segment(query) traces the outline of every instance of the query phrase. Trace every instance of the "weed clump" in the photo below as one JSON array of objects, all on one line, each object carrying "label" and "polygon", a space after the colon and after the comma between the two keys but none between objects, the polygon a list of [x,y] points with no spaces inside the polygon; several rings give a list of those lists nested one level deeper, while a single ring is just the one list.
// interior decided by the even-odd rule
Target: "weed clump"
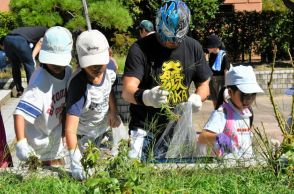
[{"label": "weed clump", "polygon": [[145,192],[145,189],[141,186],[147,175],[148,175],[152,172],[152,168],[147,166],[143,163],[136,159],[130,159],[128,156],[129,147],[128,149],[128,141],[122,140],[119,146],[119,151],[117,156],[103,155],[99,149],[93,143],[89,142],[88,146],[85,151],[82,160],[82,164],[89,177],[85,183],[88,188],[90,192],[115,193],[140,193]]}]

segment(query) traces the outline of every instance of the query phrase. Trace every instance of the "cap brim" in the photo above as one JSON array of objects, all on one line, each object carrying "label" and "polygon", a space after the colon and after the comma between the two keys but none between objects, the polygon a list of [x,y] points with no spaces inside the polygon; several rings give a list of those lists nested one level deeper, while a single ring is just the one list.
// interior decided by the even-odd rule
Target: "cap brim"
[{"label": "cap brim", "polygon": [[258,84],[253,83],[251,84],[246,84],[236,85],[241,92],[246,93],[262,93],[264,92],[260,87]]},{"label": "cap brim", "polygon": [[285,93],[287,95],[294,95],[294,87],[290,88],[288,88]]},{"label": "cap brim", "polygon": [[42,50],[40,50],[39,56],[39,60],[41,63],[50,64],[61,66],[67,66],[69,65],[72,58],[71,54],[60,54],[49,52]]},{"label": "cap brim", "polygon": [[109,53],[108,49],[98,54],[92,55],[88,55],[79,57],[79,63],[81,67],[81,68],[85,68],[89,66],[96,65],[105,65],[109,63]]}]

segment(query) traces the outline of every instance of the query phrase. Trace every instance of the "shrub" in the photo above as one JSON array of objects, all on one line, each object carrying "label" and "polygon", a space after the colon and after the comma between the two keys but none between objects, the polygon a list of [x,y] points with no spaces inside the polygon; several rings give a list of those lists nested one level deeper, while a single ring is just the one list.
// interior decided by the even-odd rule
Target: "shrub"
[{"label": "shrub", "polygon": [[112,47],[115,53],[119,55],[126,55],[128,50],[132,44],[136,41],[136,38],[132,38],[129,34],[125,33],[115,33],[113,38],[111,38],[111,41],[114,42]]},{"label": "shrub", "polygon": [[1,23],[0,30],[0,41],[1,43],[4,38],[8,33],[10,31],[16,27],[16,18],[14,14],[7,12],[0,12],[0,25]]},{"label": "shrub", "polygon": [[[243,60],[245,54],[249,54],[250,50],[256,54],[259,54],[272,60],[273,52],[272,52],[274,43],[279,48],[291,48],[294,46],[293,25],[293,12],[279,12],[267,11],[265,12],[238,12],[229,14],[225,13],[220,13],[213,19],[207,22],[205,29],[194,31],[197,37],[194,37],[202,42],[205,37],[212,33],[214,33],[220,36],[224,42],[230,57],[232,57],[234,62],[239,59],[241,54]],[[288,59],[288,55],[285,49],[280,49],[277,55],[278,59]]]}]

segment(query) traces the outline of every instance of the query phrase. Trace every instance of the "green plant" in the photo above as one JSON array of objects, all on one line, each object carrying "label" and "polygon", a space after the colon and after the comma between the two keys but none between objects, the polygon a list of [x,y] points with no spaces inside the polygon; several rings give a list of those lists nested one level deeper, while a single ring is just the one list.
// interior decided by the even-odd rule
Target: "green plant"
[{"label": "green plant", "polygon": [[0,44],[4,38],[8,33],[11,30],[15,27],[16,27],[16,17],[13,13],[7,12],[0,12],[0,25],[1,23],[0,30]]},{"label": "green plant", "polygon": [[81,163],[83,167],[87,174],[87,176],[93,172],[89,172],[94,170],[94,173],[100,169],[98,167],[100,166],[101,158],[102,154],[99,148],[97,148],[95,144],[91,141],[88,141],[86,149],[84,151],[83,156],[81,160]]},{"label": "green plant", "polygon": [[[216,168],[212,169],[206,168],[167,168],[163,169],[159,166],[154,165],[156,169],[142,177],[140,187],[144,188],[144,191],[138,192],[131,191],[129,192],[127,190],[123,191],[119,189],[114,192],[107,192],[111,193],[188,193],[201,193],[205,194],[212,193],[228,193],[232,194],[243,193],[293,193],[293,188],[289,188],[284,182],[289,180],[287,177],[283,178],[277,178],[270,169],[258,166],[254,167],[226,168]],[[56,193],[63,194],[71,193],[75,194],[86,193],[107,193],[102,187],[96,188],[88,186],[89,182],[80,182],[68,177],[55,177],[49,176],[41,177],[36,174],[32,174],[24,178],[16,173],[4,170],[0,172],[0,185],[1,193],[42,193],[47,194]],[[99,180],[104,181],[101,177],[101,179],[96,178],[94,185]],[[112,187],[114,182],[111,182],[108,187]]]},{"label": "green plant", "polygon": [[282,12],[287,10],[287,9],[282,0],[277,0],[273,1],[269,0],[262,0],[262,10],[265,11],[282,11]]},{"label": "green plant", "polygon": [[194,29],[194,28],[199,30],[200,29],[205,29],[205,24],[210,20],[216,17],[216,14],[219,9],[219,5],[224,1],[222,0],[190,0],[186,2],[191,11],[191,28]]},{"label": "green plant", "polygon": [[88,146],[83,156],[82,163],[86,171],[92,170],[94,169],[94,172],[92,171],[92,176],[87,180],[85,184],[89,187],[90,192],[107,193],[134,193],[141,193],[145,191],[143,187],[140,186],[142,183],[144,176],[150,172],[152,168],[146,168],[145,164],[141,163],[137,160],[131,160],[128,156],[128,141],[122,140],[119,146],[119,154],[115,157],[107,157],[102,158],[99,150],[94,144],[89,142]]},{"label": "green plant", "polygon": [[256,152],[260,154],[265,160],[267,164],[273,171],[276,176],[278,176],[281,171],[280,167],[279,166],[279,161],[278,161],[282,154],[282,150],[278,146],[271,143],[271,140],[269,140],[267,135],[266,134],[265,129],[263,123],[262,124],[262,128],[254,127],[254,139],[256,144],[255,148],[257,149]]},{"label": "green plant", "polygon": [[[275,62],[277,50],[277,46],[275,44],[273,54],[274,52],[273,62],[272,66],[270,79],[268,83],[268,87],[270,98],[271,103],[273,107],[275,117],[278,123],[279,128],[284,136],[283,140],[280,146],[278,145],[272,145],[265,134],[264,126],[262,131],[257,128],[255,131],[258,137],[259,147],[261,151],[261,155],[265,158],[268,164],[273,170],[275,175],[279,177],[281,173],[285,171],[288,176],[289,181],[289,185],[293,185],[294,165],[294,125],[293,121],[294,111],[294,95],[292,98],[292,108],[291,112],[292,120],[292,124],[289,126],[286,121],[278,107],[273,94],[272,83],[273,77],[273,73],[275,69]],[[292,57],[290,54],[290,60]],[[293,65],[293,60],[292,63]]]},{"label": "green plant", "polygon": [[37,167],[41,167],[42,166],[42,162],[40,160],[37,156],[31,155],[33,156],[29,156],[28,160],[25,162],[25,166],[26,165],[28,166],[28,170],[31,171],[35,171],[39,168]]},{"label": "green plant", "polygon": [[111,38],[111,40],[113,43],[112,47],[114,51],[117,55],[121,55],[122,56],[126,55],[130,47],[136,40],[136,39],[131,37],[128,33],[115,33],[113,38]]},{"label": "green plant", "polygon": [[[65,0],[61,1],[57,0],[46,0],[42,1],[34,0],[26,1],[28,0],[11,0],[10,5],[12,13],[17,17],[20,26],[35,25],[42,25],[50,27],[55,25],[59,25],[64,26],[74,31],[80,31],[86,29],[86,23],[84,18],[83,11],[82,1],[78,0]],[[133,24],[132,18],[125,7],[117,0],[105,0],[99,1],[89,0],[88,5],[90,19],[94,27],[98,29],[114,29],[120,31],[126,31],[128,27]]]},{"label": "green plant", "polygon": [[118,73],[123,73],[125,64],[126,57],[127,56],[123,55],[114,54],[114,57],[118,65]]}]

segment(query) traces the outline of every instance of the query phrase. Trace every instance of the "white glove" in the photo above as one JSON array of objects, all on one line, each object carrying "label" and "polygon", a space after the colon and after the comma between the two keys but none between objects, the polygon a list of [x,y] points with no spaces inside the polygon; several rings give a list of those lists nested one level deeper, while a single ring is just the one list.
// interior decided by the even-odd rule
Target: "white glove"
[{"label": "white glove", "polygon": [[199,112],[201,109],[202,105],[202,101],[200,95],[196,94],[192,94],[188,99],[189,100],[187,101],[192,103],[192,108],[193,112]]},{"label": "white glove", "polygon": [[69,150],[69,154],[71,162],[70,167],[72,175],[75,179],[80,180],[84,180],[86,178],[86,174],[81,164],[81,160],[82,156],[80,151],[79,149],[75,149],[73,150]]},{"label": "white glove", "polygon": [[169,92],[165,90],[160,89],[160,86],[156,86],[150,90],[145,90],[143,93],[142,99],[144,104],[147,106],[151,106],[155,108],[160,108],[162,104],[168,103],[166,102],[168,101],[167,99]]},{"label": "white glove", "polygon": [[227,88],[226,88],[223,93],[223,97],[225,102],[229,102],[228,101],[230,98],[230,96]]},{"label": "white glove", "polygon": [[28,143],[26,138],[23,139],[17,142],[16,147],[16,156],[20,159],[18,160],[24,161],[28,160],[29,157],[34,155],[37,156],[34,150],[33,149]]}]

